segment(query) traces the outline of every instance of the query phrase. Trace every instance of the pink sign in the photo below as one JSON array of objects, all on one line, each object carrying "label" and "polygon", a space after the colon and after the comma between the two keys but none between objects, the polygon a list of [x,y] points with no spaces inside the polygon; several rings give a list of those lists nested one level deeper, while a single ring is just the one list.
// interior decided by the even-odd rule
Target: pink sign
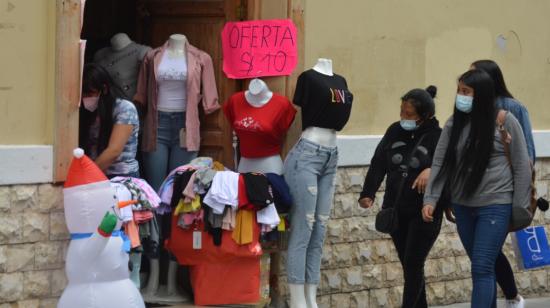
[{"label": "pink sign", "polygon": [[256,21],[236,22],[227,22],[222,32],[223,60],[223,69],[228,78],[237,79],[251,78],[269,76],[279,76],[290,75],[294,69],[297,63],[297,53],[296,28],[291,20],[254,20]]}]

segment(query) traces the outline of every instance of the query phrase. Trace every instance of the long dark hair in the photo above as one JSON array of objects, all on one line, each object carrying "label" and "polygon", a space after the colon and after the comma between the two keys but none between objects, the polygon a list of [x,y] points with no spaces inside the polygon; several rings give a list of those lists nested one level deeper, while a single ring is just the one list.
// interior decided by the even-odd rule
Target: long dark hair
[{"label": "long dark hair", "polygon": [[[453,116],[453,124],[449,143],[443,163],[442,169],[438,176],[447,173],[449,177],[454,178],[458,175],[460,177],[464,177],[464,185],[463,190],[466,196],[470,196],[475,192],[485,173],[494,146],[495,122],[496,118],[495,95],[494,84],[490,75],[482,70],[477,69],[466,72],[461,76],[458,81],[474,89],[473,106],[472,110],[469,114],[459,111],[455,106]],[[471,128],[465,148],[460,150],[463,154],[457,158],[457,144],[467,123],[471,123]]]},{"label": "long dark hair", "polygon": [[476,69],[482,70],[489,74],[492,79],[494,83],[495,93],[496,97],[503,97],[514,98],[513,96],[507,88],[504,79],[503,74],[500,68],[497,63],[491,60],[479,60],[472,63],[472,66]]},{"label": "long dark hair", "polygon": [[89,131],[97,116],[99,116],[100,127],[97,148],[98,156],[108,145],[113,126],[113,110],[115,102],[117,98],[123,97],[122,92],[112,79],[109,74],[101,65],[90,63],[84,66],[83,72],[82,91],[83,95],[88,93],[97,91],[100,92],[100,96],[97,110],[93,112],[87,111],[81,103],[80,110],[79,145],[84,149],[89,150],[91,146],[89,138]]}]

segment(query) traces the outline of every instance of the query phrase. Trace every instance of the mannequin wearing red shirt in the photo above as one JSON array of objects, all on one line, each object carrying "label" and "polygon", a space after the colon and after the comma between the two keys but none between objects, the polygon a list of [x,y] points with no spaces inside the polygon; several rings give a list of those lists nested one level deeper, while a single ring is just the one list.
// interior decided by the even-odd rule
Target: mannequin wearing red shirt
[{"label": "mannequin wearing red shirt", "polygon": [[240,173],[256,172],[261,173],[273,173],[281,175],[283,171],[283,162],[280,155],[281,148],[285,135],[293,121],[296,111],[288,99],[271,91],[263,80],[253,78],[247,91],[234,94],[223,106],[225,114],[239,139],[241,157],[238,167]]}]

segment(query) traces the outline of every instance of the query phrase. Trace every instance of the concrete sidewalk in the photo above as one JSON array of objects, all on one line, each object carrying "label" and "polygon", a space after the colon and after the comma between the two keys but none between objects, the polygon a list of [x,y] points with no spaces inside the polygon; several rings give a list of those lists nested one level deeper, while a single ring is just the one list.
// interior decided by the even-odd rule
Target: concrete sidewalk
[{"label": "concrete sidewalk", "polygon": [[[550,298],[534,298],[530,299],[526,299],[525,306],[527,308],[550,308]],[[470,303],[462,303],[460,304],[455,304],[444,306],[435,306],[431,308],[468,308],[470,307]],[[497,308],[504,308],[505,306],[504,300],[499,300],[497,304]]]}]

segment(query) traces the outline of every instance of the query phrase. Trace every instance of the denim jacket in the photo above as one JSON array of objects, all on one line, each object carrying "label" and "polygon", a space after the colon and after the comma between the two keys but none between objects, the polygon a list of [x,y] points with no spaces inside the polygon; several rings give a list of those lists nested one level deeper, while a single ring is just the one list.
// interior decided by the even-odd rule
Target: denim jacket
[{"label": "denim jacket", "polygon": [[529,156],[534,166],[536,156],[532,128],[528,112],[525,106],[515,99],[507,97],[498,97],[496,103],[496,107],[499,109],[503,109],[508,111],[512,113],[516,118],[519,122],[522,128],[525,139],[527,144],[527,148]]}]

